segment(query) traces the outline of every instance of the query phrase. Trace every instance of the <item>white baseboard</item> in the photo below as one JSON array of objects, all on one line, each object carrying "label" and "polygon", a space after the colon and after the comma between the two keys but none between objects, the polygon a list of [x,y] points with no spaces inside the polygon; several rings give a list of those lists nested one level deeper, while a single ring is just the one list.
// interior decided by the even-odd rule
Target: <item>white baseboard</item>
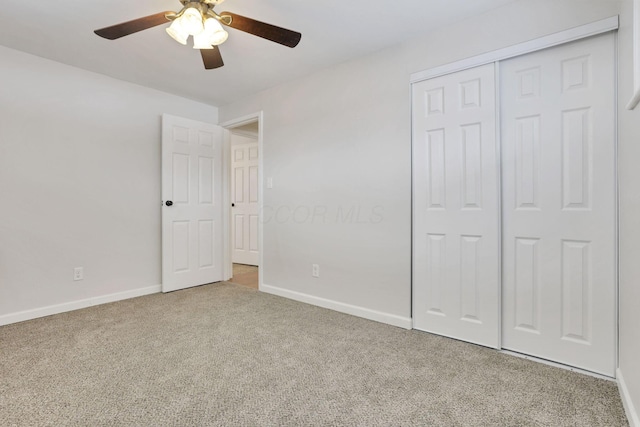
[{"label": "white baseboard", "polygon": [[630,427],[640,427],[640,418],[637,409],[634,405],[625,382],[622,371],[618,367],[616,374],[618,385],[622,401],[627,417]]},{"label": "white baseboard", "polygon": [[90,298],[59,304],[4,315],[0,316],[0,326],[24,321],[75,310],[112,302],[123,300],[150,294],[159,293],[161,290],[161,285],[157,285],[147,287]]},{"label": "white baseboard", "polygon": [[352,305],[310,295],[277,287],[264,284],[260,284],[259,290],[263,292],[314,305],[340,312],[387,324],[406,329],[412,329],[412,319],[408,317],[404,317]]}]

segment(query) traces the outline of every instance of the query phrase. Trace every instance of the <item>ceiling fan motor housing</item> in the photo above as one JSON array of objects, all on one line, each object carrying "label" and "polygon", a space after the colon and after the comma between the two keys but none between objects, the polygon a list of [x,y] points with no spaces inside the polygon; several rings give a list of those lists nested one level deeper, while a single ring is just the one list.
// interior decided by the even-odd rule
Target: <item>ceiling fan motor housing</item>
[{"label": "ceiling fan motor housing", "polygon": [[224,2],[224,0],[180,0],[180,1],[183,5],[183,6],[191,2],[196,1],[210,6],[213,7],[220,4]]}]

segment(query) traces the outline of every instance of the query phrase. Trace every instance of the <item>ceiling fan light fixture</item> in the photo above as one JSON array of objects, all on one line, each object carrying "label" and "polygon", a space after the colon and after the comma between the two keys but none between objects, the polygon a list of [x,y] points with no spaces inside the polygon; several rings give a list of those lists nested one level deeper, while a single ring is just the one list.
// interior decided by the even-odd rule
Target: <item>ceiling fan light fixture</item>
[{"label": "ceiling fan light fixture", "polygon": [[182,44],[186,46],[189,35],[184,29],[179,21],[179,18],[174,20],[170,26],[166,30],[167,34],[169,34],[173,39]]},{"label": "ceiling fan light fixture", "polygon": [[203,17],[202,12],[194,7],[188,7],[180,17],[176,19],[184,30],[190,35],[194,36],[199,34],[204,31]]},{"label": "ceiling fan light fixture", "polygon": [[199,34],[194,36],[194,49],[212,49],[212,46],[220,45],[226,41],[228,37],[228,33],[225,31],[217,20],[213,18],[206,18],[204,25],[204,30]]},{"label": "ceiling fan light fixture", "polygon": [[223,43],[227,40],[228,36],[228,32],[225,31],[220,23],[217,19],[213,18],[206,18],[204,25],[205,28],[203,33],[208,37],[209,41],[212,45],[219,45]]},{"label": "ceiling fan light fixture", "polygon": [[213,49],[213,47],[208,37],[205,36],[203,31],[203,33],[193,37],[193,48],[196,49]]},{"label": "ceiling fan light fixture", "polygon": [[212,45],[219,45],[223,43],[227,40],[228,36],[228,34],[226,31],[222,30],[222,31],[216,33],[212,36],[210,40]]},{"label": "ceiling fan light fixture", "polygon": [[228,35],[223,26],[233,28],[291,48],[297,46],[301,38],[301,33],[246,17],[228,12],[224,12],[220,15],[213,11],[213,7],[225,0],[179,0],[183,7],[179,12],[169,11],[161,12],[107,27],[98,29],[93,32],[97,35],[108,40],[114,40],[144,30],[172,22],[166,31],[172,38],[182,45],[186,45],[190,36],[194,38],[193,47],[201,51],[204,68],[208,70],[224,66],[220,50],[215,47],[227,41]]}]

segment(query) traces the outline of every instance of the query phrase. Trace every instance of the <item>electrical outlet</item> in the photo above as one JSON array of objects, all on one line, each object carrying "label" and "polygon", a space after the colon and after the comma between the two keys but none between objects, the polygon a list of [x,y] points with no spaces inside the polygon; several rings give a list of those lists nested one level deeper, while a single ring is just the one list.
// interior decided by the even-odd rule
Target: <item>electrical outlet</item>
[{"label": "electrical outlet", "polygon": [[268,176],[266,185],[268,189],[272,189],[273,187],[273,178]]},{"label": "electrical outlet", "polygon": [[76,281],[83,280],[83,267],[78,267],[74,268],[73,280]]},{"label": "electrical outlet", "polygon": [[319,278],[320,272],[320,268],[318,264],[312,264],[312,277]]}]

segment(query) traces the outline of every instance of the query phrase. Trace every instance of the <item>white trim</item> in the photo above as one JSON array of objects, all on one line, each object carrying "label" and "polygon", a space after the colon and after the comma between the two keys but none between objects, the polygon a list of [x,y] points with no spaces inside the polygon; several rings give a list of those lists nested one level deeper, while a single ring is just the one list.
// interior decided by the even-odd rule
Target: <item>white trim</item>
[{"label": "white trim", "polygon": [[633,0],[633,68],[633,95],[626,107],[629,110],[634,110],[640,101],[640,42],[637,37],[640,37],[640,0]]},{"label": "white trim", "polygon": [[325,308],[344,313],[406,329],[412,329],[412,319],[408,317],[399,316],[345,303],[318,297],[265,284],[260,284],[260,290],[264,292],[301,302]]},{"label": "white trim", "polygon": [[503,256],[503,226],[504,222],[503,211],[503,191],[502,187],[504,182],[503,176],[502,159],[502,123],[501,119],[502,115],[501,78],[499,62],[494,62],[494,86],[495,108],[495,158],[497,170],[497,208],[498,214],[496,219],[498,222],[497,226],[498,236],[498,292],[498,341],[497,350],[501,350],[503,341],[503,314],[502,310],[504,301],[503,296],[504,275]]},{"label": "white trim", "polygon": [[630,427],[640,427],[640,418],[638,412],[635,408],[624,379],[621,369],[618,368],[616,372],[618,386],[621,398]]},{"label": "white trim", "polygon": [[161,284],[147,287],[95,297],[54,305],[9,314],[0,316],[0,326],[6,325],[52,315],[67,312],[99,305],[157,293],[161,293]]},{"label": "white trim", "polygon": [[225,130],[226,134],[224,140],[223,155],[226,160],[223,166],[223,185],[224,187],[223,202],[228,208],[223,210],[223,228],[228,231],[224,234],[224,272],[227,280],[232,277],[231,218],[230,196],[231,170],[231,160],[229,134],[230,130],[236,127],[244,125],[258,120],[258,236],[258,281],[259,289],[261,290],[263,277],[262,270],[264,263],[263,232],[264,190],[263,192],[264,178],[264,113],[262,110],[257,112],[226,121],[220,124]]},{"label": "white trim", "polygon": [[232,225],[231,192],[230,190],[231,186],[231,134],[229,130],[223,127],[223,139],[222,156],[223,160],[222,169],[222,184],[223,192],[222,196],[223,212],[222,218],[223,224],[223,280],[227,281],[231,279],[233,274],[231,246]]},{"label": "white trim", "polygon": [[[436,77],[506,59],[580,39],[619,29],[619,19],[617,15],[594,22],[559,32],[539,38],[465,59],[411,74],[410,82],[414,83]],[[640,93],[637,94],[640,101]]]},{"label": "white trim", "polygon": [[613,366],[614,370],[619,367],[620,361],[620,210],[620,184],[619,161],[619,131],[620,127],[619,100],[619,36],[616,32],[614,35],[614,81],[613,87],[614,99],[614,104],[612,107],[614,111],[614,197],[614,206],[615,212],[613,228],[614,238],[615,273],[614,285],[615,289],[614,311],[615,321],[614,346],[614,357],[615,365]]},{"label": "white trim", "polygon": [[261,120],[263,115],[263,111],[259,111],[254,113],[249,114],[233,119],[228,120],[222,123],[219,123],[219,125],[225,128],[232,128],[242,126],[249,123],[253,122],[257,120]]}]

